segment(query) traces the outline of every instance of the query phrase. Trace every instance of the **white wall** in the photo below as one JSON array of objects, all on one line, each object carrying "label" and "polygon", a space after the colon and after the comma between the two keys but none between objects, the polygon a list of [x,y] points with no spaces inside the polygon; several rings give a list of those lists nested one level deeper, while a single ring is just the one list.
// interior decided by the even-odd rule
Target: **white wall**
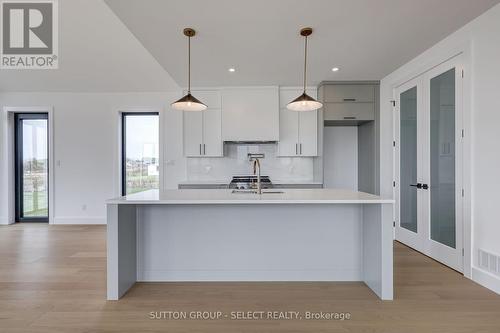
[{"label": "white wall", "polygon": [[[185,179],[186,164],[182,152],[182,114],[177,111],[171,111],[168,105],[180,95],[177,91],[169,93],[0,93],[0,109],[6,106],[53,106],[54,128],[54,178],[54,223],[105,223],[105,200],[119,195],[119,110],[144,109],[161,111],[164,140],[164,186],[168,188],[176,188],[179,181]],[[7,126],[5,113],[2,113],[0,124],[0,223],[7,223],[9,204],[8,197],[12,198],[12,189],[8,188],[7,170],[11,162],[7,158]]]},{"label": "white wall", "polygon": [[472,230],[465,229],[465,242],[470,238],[472,243],[471,251],[465,254],[465,261],[472,261],[472,270],[464,274],[471,275],[474,280],[500,293],[500,280],[495,276],[479,269],[477,261],[478,247],[500,256],[500,226],[498,214],[500,179],[498,175],[500,170],[500,156],[498,127],[500,123],[500,100],[499,96],[500,78],[500,5],[497,5],[383,79],[381,85],[381,194],[385,197],[392,197],[392,136],[393,130],[391,100],[394,87],[404,80],[426,70],[463,50],[466,60],[464,89],[466,118],[464,126],[466,130],[465,145],[470,145],[470,155],[465,154],[466,166],[470,164],[470,169],[466,169],[466,175],[470,175],[470,185],[466,185],[466,200],[471,199],[470,207],[466,207],[466,214],[470,211],[470,222]]}]

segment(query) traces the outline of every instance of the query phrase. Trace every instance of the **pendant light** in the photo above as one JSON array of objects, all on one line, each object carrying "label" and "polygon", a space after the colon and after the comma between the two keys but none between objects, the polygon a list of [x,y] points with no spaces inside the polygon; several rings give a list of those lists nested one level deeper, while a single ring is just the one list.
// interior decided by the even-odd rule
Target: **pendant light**
[{"label": "pendant light", "polygon": [[306,94],[306,85],[307,63],[307,39],[312,33],[313,29],[308,27],[300,30],[300,35],[305,37],[304,67],[303,88],[303,93],[298,97],[286,105],[287,109],[294,111],[313,111],[318,109],[322,107],[322,103],[319,102],[310,96]]},{"label": "pendant light", "polygon": [[188,37],[188,90],[186,95],[180,99],[176,101],[171,104],[172,108],[183,111],[202,111],[207,109],[207,105],[206,105],[193,96],[192,97],[190,87],[191,83],[190,77],[191,69],[190,71],[191,59],[191,53],[190,49],[191,41],[190,43],[191,37],[195,36],[196,33],[194,29],[190,28],[185,28],[183,31],[184,35]]}]

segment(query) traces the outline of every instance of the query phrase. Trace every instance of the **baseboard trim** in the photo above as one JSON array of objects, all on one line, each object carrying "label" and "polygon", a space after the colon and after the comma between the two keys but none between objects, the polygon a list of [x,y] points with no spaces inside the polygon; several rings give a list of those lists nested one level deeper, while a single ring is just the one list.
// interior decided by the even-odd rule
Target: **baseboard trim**
[{"label": "baseboard trim", "polygon": [[61,216],[57,216],[59,217],[54,217],[52,224],[78,225],[85,224],[106,224],[106,217],[97,216],[85,217],[81,217]]},{"label": "baseboard trim", "polygon": [[493,291],[498,294],[500,294],[500,278],[488,272],[476,267],[472,267],[472,280],[477,283]]},{"label": "baseboard trim", "polygon": [[0,225],[9,225],[10,223],[9,224],[9,219],[6,217],[0,217]]},{"label": "baseboard trim", "polygon": [[183,281],[194,282],[217,281],[363,281],[362,276],[362,272],[357,270],[261,270],[142,270],[138,270],[137,279],[141,282],[174,282]]}]

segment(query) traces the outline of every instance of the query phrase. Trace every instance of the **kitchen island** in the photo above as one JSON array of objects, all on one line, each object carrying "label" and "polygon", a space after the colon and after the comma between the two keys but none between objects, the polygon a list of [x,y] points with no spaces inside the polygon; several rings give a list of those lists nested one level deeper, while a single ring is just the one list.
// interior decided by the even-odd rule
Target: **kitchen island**
[{"label": "kitchen island", "polygon": [[212,190],[152,190],[107,200],[107,300],[118,300],[135,282],[182,281],[362,281],[382,299],[391,300],[393,296],[392,209],[393,202],[367,193],[344,190],[325,189],[269,190],[260,195],[253,193],[232,193],[232,190],[216,189]]}]

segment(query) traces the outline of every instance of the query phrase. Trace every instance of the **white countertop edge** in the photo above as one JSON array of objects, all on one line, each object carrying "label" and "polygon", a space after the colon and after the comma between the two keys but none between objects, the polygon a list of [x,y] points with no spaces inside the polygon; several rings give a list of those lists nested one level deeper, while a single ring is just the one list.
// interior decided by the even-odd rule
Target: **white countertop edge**
[{"label": "white countertop edge", "polygon": [[149,201],[145,200],[126,200],[112,199],[106,201],[106,204],[131,204],[154,205],[163,205],[161,204],[170,205],[222,205],[255,204],[277,204],[281,205],[296,204],[393,204],[394,200],[383,199],[381,200],[292,200],[288,199],[282,200],[257,199],[249,200],[153,200]]},{"label": "white countertop edge", "polygon": [[161,193],[157,190],[151,190],[111,199],[106,201],[107,204],[144,204],[148,205],[155,204],[182,205],[202,205],[215,204],[219,205],[256,204],[365,204],[391,204],[395,201],[391,199],[386,199],[368,193],[337,189],[297,189],[283,190],[283,193],[265,193],[261,195],[245,193],[232,193],[232,190],[225,189],[199,190],[187,189],[189,190],[166,190]]}]

